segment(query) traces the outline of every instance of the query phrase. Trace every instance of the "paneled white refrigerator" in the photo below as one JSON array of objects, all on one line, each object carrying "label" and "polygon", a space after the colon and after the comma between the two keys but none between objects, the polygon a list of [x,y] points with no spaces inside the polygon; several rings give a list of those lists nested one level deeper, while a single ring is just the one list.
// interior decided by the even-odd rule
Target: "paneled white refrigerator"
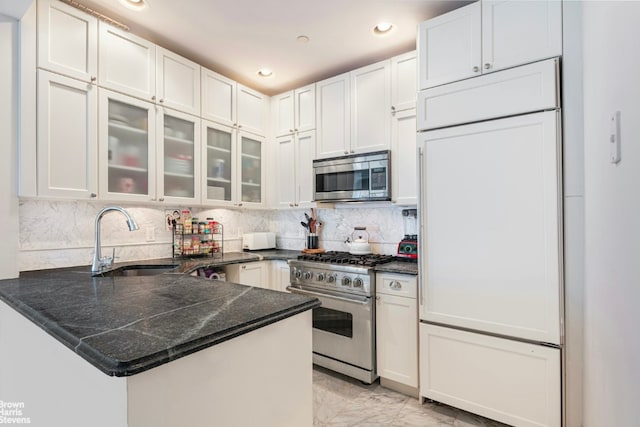
[{"label": "paneled white refrigerator", "polygon": [[418,130],[420,253],[420,395],[516,426],[561,426],[562,272],[561,155],[558,59],[552,59],[422,91],[418,97]]}]

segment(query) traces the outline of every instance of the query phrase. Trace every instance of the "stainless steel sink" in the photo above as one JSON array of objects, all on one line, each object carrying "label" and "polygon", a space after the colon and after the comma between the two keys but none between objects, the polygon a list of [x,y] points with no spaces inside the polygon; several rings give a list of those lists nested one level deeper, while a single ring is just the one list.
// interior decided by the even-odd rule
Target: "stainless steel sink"
[{"label": "stainless steel sink", "polygon": [[137,265],[125,266],[98,274],[97,276],[108,277],[120,277],[143,276],[151,276],[173,271],[178,265],[176,264],[169,265]]}]

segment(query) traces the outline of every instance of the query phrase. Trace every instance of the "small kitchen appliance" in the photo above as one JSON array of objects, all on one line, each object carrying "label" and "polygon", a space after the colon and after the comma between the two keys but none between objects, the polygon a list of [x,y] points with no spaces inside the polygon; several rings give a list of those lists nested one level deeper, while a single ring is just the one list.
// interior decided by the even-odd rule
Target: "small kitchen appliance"
[{"label": "small kitchen appliance", "polygon": [[[371,254],[371,247],[369,241],[369,234],[366,230],[366,227],[355,227],[351,235],[351,240],[347,239],[346,243],[349,247],[349,253],[353,255],[366,255]],[[366,238],[364,237],[366,234]]]},{"label": "small kitchen appliance", "polygon": [[417,249],[418,245],[417,237],[417,209],[402,209],[404,232],[404,236],[398,245],[397,256],[408,259],[417,259],[418,257]]},{"label": "small kitchen appliance", "polygon": [[253,250],[272,249],[276,247],[275,233],[271,232],[255,232],[243,234],[242,239],[242,246],[244,250]]}]

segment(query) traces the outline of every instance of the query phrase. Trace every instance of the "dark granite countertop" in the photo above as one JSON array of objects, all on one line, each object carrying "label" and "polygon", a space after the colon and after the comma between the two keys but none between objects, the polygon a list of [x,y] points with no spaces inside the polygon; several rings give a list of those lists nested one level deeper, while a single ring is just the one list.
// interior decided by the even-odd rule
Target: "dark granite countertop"
[{"label": "dark granite countertop", "polygon": [[392,262],[381,264],[374,267],[376,272],[385,272],[416,275],[418,274],[418,266],[417,262],[409,261],[392,261]]},{"label": "dark granite countertop", "polygon": [[259,256],[243,253],[228,253],[221,259],[174,260],[170,259],[123,263],[115,266],[146,264],[165,265],[173,263],[180,264],[173,272],[150,276],[126,277],[91,277],[89,266],[81,267],[23,272],[18,279],[0,280],[0,299],[32,321],[106,374],[114,376],[127,376],[136,374],[318,306],[317,299],[265,289],[193,277],[187,274],[202,266],[225,264],[260,260]]}]

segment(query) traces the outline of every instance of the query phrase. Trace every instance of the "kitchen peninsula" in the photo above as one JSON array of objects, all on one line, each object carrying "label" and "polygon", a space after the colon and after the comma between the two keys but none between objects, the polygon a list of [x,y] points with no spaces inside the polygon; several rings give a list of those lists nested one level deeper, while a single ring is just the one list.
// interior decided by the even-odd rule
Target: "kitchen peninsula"
[{"label": "kitchen peninsula", "polygon": [[316,299],[264,289],[193,277],[188,274],[198,263],[182,264],[175,272],[139,277],[91,277],[88,266],[21,273],[20,278],[0,281],[0,379],[0,394],[5,400],[23,404],[21,412],[33,425],[152,426],[256,425],[301,426],[312,424],[311,309],[320,304]]}]

